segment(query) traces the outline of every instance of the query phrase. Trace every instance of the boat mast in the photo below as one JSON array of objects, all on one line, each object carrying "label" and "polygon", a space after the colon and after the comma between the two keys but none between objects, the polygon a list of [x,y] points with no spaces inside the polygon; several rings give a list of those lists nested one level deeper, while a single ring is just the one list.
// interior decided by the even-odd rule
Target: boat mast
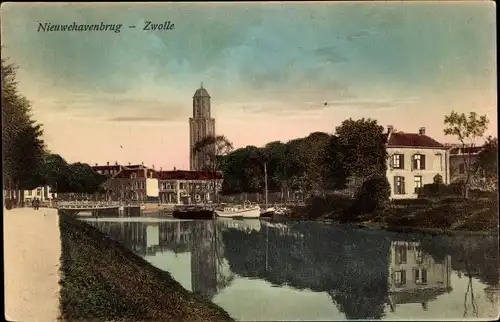
[{"label": "boat mast", "polygon": [[266,210],[268,207],[268,194],[267,177],[267,162],[264,162],[264,166],[265,182],[265,204]]}]

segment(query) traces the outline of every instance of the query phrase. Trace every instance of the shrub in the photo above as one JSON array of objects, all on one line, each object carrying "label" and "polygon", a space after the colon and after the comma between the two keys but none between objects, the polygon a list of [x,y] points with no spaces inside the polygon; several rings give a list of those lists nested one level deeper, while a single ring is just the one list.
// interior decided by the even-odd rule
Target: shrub
[{"label": "shrub", "polygon": [[427,205],[431,203],[433,203],[428,199],[422,199],[418,198],[420,199],[395,199],[391,202],[396,205]]},{"label": "shrub", "polygon": [[357,196],[355,204],[355,209],[357,213],[371,213],[375,211],[384,209],[387,205],[389,200],[390,194],[390,186],[388,181],[385,176],[383,177],[374,177],[365,181],[362,185],[360,190]]},{"label": "shrub", "polygon": [[426,184],[420,189],[418,193],[420,198],[435,198],[440,197],[453,196],[457,197],[463,194],[463,183],[456,183],[448,185],[443,184],[439,183],[433,183],[431,184]]},{"label": "shrub", "polygon": [[433,179],[433,183],[438,184],[443,184],[443,178],[440,174],[436,174]]}]

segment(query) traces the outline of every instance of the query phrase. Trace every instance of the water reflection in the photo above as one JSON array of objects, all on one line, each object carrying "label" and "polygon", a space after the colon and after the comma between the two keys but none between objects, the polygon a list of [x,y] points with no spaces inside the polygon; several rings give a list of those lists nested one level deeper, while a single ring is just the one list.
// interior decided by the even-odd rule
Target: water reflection
[{"label": "water reflection", "polygon": [[[168,271],[187,288],[202,295],[223,307],[235,318],[243,320],[296,320],[369,319],[489,317],[498,314],[498,246],[496,238],[472,237],[463,238],[441,237],[430,238],[416,235],[397,234],[381,231],[363,230],[345,226],[330,226],[312,222],[276,223],[254,220],[179,221],[155,222],[111,222],[100,219],[91,223],[159,267]],[[312,301],[313,310],[304,310],[308,300]],[[189,256],[188,262],[182,259],[182,255]],[[171,256],[159,262],[160,256]],[[463,313],[456,308],[461,306]],[[247,290],[252,290],[250,297]]]},{"label": "water reflection", "polygon": [[411,303],[421,303],[423,310],[428,310],[428,301],[436,299],[440,295],[452,291],[451,282],[451,256],[447,256],[442,260],[436,260],[429,254],[422,251],[420,242],[393,241],[391,244],[390,254],[391,258],[389,269],[390,274],[389,283],[389,298],[391,310],[394,312],[398,304]]}]

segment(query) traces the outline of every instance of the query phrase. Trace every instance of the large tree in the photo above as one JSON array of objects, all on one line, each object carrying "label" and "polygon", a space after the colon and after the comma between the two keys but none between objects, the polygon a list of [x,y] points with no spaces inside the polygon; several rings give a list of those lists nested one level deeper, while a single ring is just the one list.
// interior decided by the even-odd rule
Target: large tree
[{"label": "large tree", "polygon": [[485,115],[480,116],[475,112],[470,112],[468,116],[465,114],[452,111],[450,115],[444,117],[444,122],[445,126],[444,133],[446,135],[451,135],[456,137],[459,141],[463,152],[463,156],[465,175],[465,180],[463,190],[463,194],[464,198],[468,198],[471,180],[475,168],[473,165],[473,159],[472,155],[478,140],[483,137],[488,125],[489,121]]},{"label": "large tree", "polygon": [[34,121],[32,117],[31,103],[19,92],[16,77],[17,66],[2,58],[1,63],[1,71],[2,93],[1,103],[2,113],[2,142],[4,174],[4,182],[8,192],[9,197],[13,198],[12,191],[17,191],[21,193],[16,199],[20,199],[24,196],[23,189],[32,189],[40,184],[40,172],[43,160],[44,153],[44,143],[41,138],[43,133],[42,126]]},{"label": "large tree", "polygon": [[376,120],[362,118],[358,120],[354,120],[350,118],[342,122],[340,126],[336,128],[336,134],[338,138],[336,143],[341,150],[343,167],[342,171],[351,178],[355,191],[359,188],[366,179],[378,176],[385,175],[387,158],[386,143],[383,126],[377,124]]},{"label": "large tree", "polygon": [[208,170],[212,173],[213,181],[213,188],[214,196],[217,201],[218,197],[217,178],[217,173],[221,168],[223,160],[223,156],[229,154],[233,149],[233,144],[223,135],[210,135],[205,137],[196,143],[193,148],[193,152],[198,153],[203,152],[206,158],[205,163],[204,170]]}]

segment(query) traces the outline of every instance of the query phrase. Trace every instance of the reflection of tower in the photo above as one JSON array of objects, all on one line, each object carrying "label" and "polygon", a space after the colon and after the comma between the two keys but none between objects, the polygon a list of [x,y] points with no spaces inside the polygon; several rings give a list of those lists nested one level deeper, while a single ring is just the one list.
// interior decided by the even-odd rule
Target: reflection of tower
[{"label": "reflection of tower", "polygon": [[200,294],[209,299],[213,297],[217,291],[217,262],[215,236],[215,224],[211,221],[197,221],[193,223],[191,261],[191,274],[192,291]]},{"label": "reflection of tower", "polygon": [[435,298],[439,295],[451,290],[450,276],[451,274],[451,257],[447,255],[442,262],[436,261],[431,255],[423,253],[418,242],[409,242],[397,241],[391,243],[389,274],[389,289],[391,309],[395,310],[396,304],[415,303],[422,303],[423,310],[427,310],[427,303]]},{"label": "reflection of tower", "polygon": [[202,151],[198,153],[192,150],[199,141],[206,137],[215,135],[215,120],[211,116],[211,104],[210,97],[207,91],[204,89],[202,84],[200,88],[195,93],[193,99],[193,117],[189,119],[190,127],[190,170],[202,170],[206,165],[208,155]]}]

